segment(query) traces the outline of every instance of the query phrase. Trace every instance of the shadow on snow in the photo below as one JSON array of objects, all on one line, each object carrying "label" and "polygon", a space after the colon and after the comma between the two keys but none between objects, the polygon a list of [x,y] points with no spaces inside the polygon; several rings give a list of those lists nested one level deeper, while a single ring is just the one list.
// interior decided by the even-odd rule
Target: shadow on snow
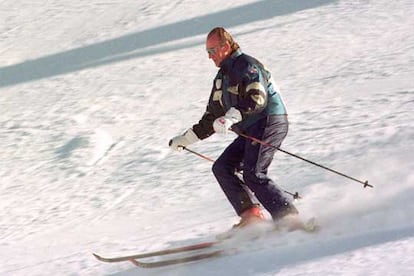
[{"label": "shadow on snow", "polygon": [[126,35],[113,39],[51,55],[0,68],[0,87],[4,87],[64,74],[128,59],[171,51],[181,48],[189,47],[189,45],[162,48],[154,51],[136,52],[141,49],[163,43],[200,35],[205,35],[215,26],[223,26],[228,28],[257,21],[285,15],[335,2],[337,0],[291,0],[287,1],[279,0],[265,0],[194,18],[185,20],[167,25],[157,27],[144,31]]}]

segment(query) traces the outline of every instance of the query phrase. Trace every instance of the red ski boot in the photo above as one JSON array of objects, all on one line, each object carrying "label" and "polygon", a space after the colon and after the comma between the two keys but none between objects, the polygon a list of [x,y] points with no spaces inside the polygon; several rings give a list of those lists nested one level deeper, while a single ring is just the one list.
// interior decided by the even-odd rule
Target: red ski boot
[{"label": "red ski boot", "polygon": [[233,228],[242,228],[247,226],[250,225],[262,222],[265,220],[264,216],[259,206],[255,206],[245,211],[240,215],[241,219],[240,222],[234,225]]},{"label": "red ski boot", "polygon": [[[264,216],[259,206],[255,206],[245,211],[240,215],[241,219],[240,219],[239,223],[235,224],[231,229],[223,233],[217,235],[216,238],[219,240],[223,240],[231,238],[242,229],[248,228],[253,225],[266,221]],[[253,232],[255,232],[254,229]]]}]

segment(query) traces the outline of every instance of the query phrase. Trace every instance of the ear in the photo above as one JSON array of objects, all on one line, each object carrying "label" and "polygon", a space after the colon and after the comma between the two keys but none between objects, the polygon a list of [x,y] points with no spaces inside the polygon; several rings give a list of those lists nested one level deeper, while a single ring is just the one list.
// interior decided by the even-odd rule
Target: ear
[{"label": "ear", "polygon": [[231,53],[232,50],[230,44],[226,42],[223,46],[225,54],[226,53],[227,54]]}]

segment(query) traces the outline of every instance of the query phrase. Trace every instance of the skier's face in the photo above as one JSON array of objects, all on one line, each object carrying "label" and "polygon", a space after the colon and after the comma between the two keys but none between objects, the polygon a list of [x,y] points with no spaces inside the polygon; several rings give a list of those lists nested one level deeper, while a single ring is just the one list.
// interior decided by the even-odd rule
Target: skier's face
[{"label": "skier's face", "polygon": [[207,39],[206,44],[206,48],[208,55],[209,58],[213,60],[216,66],[219,67],[223,60],[225,60],[231,53],[231,49],[230,45],[226,42],[225,44],[221,43],[218,37],[219,36],[214,35]]}]

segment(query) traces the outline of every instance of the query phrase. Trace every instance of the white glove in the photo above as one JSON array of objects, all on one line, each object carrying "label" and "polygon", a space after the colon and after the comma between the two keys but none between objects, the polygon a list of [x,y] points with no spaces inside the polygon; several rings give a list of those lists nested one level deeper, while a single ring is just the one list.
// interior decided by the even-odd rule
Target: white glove
[{"label": "white glove", "polygon": [[242,120],[242,116],[240,111],[233,107],[231,107],[226,113],[225,115],[216,119],[213,123],[213,127],[216,133],[224,134],[228,134],[229,130],[232,125],[241,121]]},{"label": "white glove", "polygon": [[190,128],[183,134],[175,137],[170,140],[169,143],[170,148],[177,151],[181,151],[183,148],[200,140],[191,128]]}]

